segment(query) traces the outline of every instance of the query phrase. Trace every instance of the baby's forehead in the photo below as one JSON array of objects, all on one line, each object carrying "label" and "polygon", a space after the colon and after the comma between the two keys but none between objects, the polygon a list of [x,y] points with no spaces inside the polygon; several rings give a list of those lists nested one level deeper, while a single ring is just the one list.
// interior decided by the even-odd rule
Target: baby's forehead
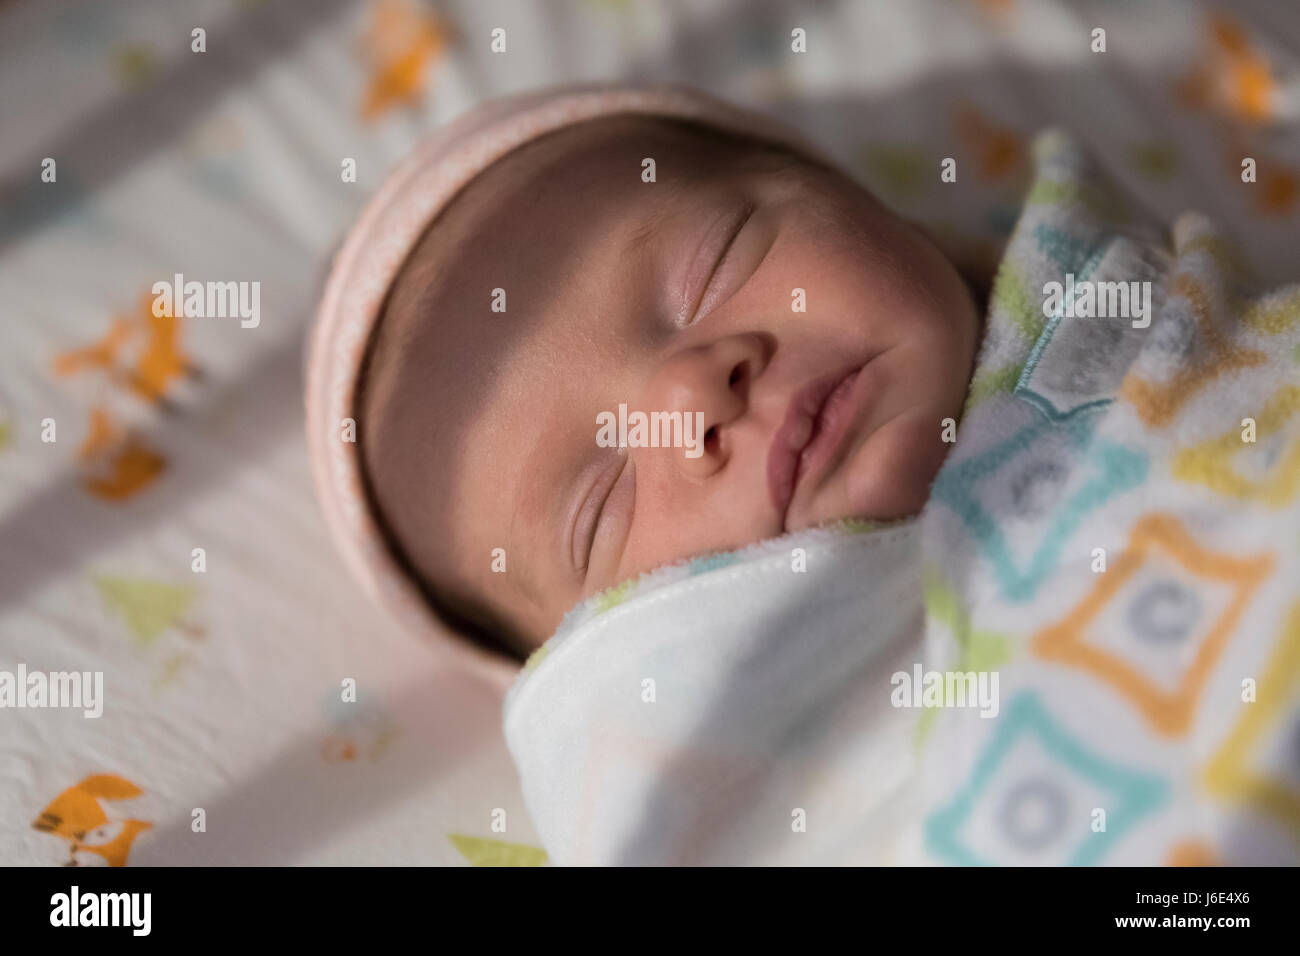
[{"label": "baby's forehead", "polygon": [[[773,145],[694,120],[633,114],[623,114],[578,123],[547,135],[510,154],[484,172],[476,184],[492,190],[498,181],[513,177],[518,182],[542,186],[549,182],[584,187],[621,184],[633,189],[649,182],[699,178],[744,154],[758,155],[773,150]],[[666,166],[660,177],[658,166]]]},{"label": "baby's forehead", "polygon": [[696,122],[648,116],[623,115],[574,124],[519,148],[490,166],[457,195],[430,229],[412,261],[437,248],[454,244],[463,250],[468,239],[480,238],[485,246],[535,236],[525,228],[538,219],[580,209],[589,213],[601,206],[636,197],[653,198],[656,186],[668,193],[686,183],[698,183],[739,171],[736,166],[741,157],[770,155],[772,146]]},{"label": "baby's forehead", "polygon": [[580,260],[587,246],[630,219],[638,219],[638,226],[647,231],[672,200],[691,188],[726,188],[747,173],[764,170],[783,174],[815,163],[790,148],[736,134],[695,121],[644,115],[626,114],[579,123],[543,136],[493,163],[454,198],[421,238],[394,285],[385,320],[393,326],[428,314],[433,298],[454,299],[456,291],[469,293],[488,277],[509,273],[513,282],[546,268],[552,281],[559,280],[565,254],[571,262]]},{"label": "baby's forehead", "polygon": [[[697,208],[689,198],[700,189],[726,189],[748,170],[789,168],[795,162],[781,149],[697,123],[646,116],[627,115],[580,123],[543,137],[497,161],[454,198],[418,243],[393,286],[372,354],[372,368],[409,364],[419,352],[435,352],[442,359],[458,353],[455,369],[469,371],[471,354],[494,350],[497,337],[525,333],[547,306],[581,294],[601,277],[590,274],[602,248],[630,235],[647,235],[674,213],[688,219]],[[485,321],[494,315],[513,318]]]}]

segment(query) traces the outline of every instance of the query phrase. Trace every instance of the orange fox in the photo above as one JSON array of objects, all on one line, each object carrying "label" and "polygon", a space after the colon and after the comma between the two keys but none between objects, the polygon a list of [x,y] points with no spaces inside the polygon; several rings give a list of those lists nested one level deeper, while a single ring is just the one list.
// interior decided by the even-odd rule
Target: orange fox
[{"label": "orange fox", "polygon": [[106,408],[96,407],[91,409],[90,431],[78,449],[78,458],[88,466],[89,473],[83,478],[83,485],[91,494],[108,501],[121,501],[129,498],[147,486],[162,473],[166,466],[166,461],[145,444],[137,435],[125,433],[114,422]]},{"label": "orange fox", "polygon": [[99,800],[128,800],[139,796],[144,792],[123,777],[108,774],[90,776],[62,793],[48,805],[33,824],[32,828],[58,836],[70,842],[70,858],[66,866],[92,865],[98,861],[86,860],[87,853],[103,857],[109,867],[124,867],[133,841],[140,832],[152,828],[152,823],[133,819],[109,819]]},{"label": "orange fox", "polygon": [[[199,374],[181,346],[181,322],[169,312],[155,316],[152,295],[147,292],[142,298],[139,313],[116,318],[104,337],[88,346],[68,350],[56,356],[53,365],[56,376],[67,376],[90,370],[104,370],[115,383],[122,384],[144,400],[157,404],[166,402],[167,392],[173,380]],[[127,344],[142,341],[137,350],[134,368],[127,369],[122,367]]]}]

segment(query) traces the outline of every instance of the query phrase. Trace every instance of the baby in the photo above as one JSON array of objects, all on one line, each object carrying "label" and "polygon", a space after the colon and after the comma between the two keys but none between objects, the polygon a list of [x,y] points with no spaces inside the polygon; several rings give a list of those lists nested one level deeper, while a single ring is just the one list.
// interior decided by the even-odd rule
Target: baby
[{"label": "baby", "polygon": [[[1300,716],[1300,384],[1300,287],[1253,288],[1209,219],[1192,211],[1167,224],[1124,195],[1068,133],[1047,130],[1034,139],[1034,179],[985,299],[989,277],[889,210],[788,129],[686,90],[588,88],[488,104],[442,131],[389,179],[337,257],[313,343],[307,421],[321,500],[344,554],[377,598],[407,619],[477,637],[454,652],[492,663],[509,683],[502,724],[537,834],[555,863],[932,863],[1041,865],[1296,861],[1293,749],[1261,747]],[[692,425],[655,442],[621,428],[637,416]]]},{"label": "baby", "polygon": [[[945,454],[941,422],[959,417],[975,355],[982,308],[957,269],[928,237],[825,161],[789,145],[670,116],[613,114],[575,123],[528,142],[489,165],[448,203],[409,254],[392,285],[362,370],[356,407],[366,480],[387,532],[436,606],[459,627],[522,657],[539,645],[578,600],[655,567],[847,517],[893,518],[919,512]],[[597,423],[620,408],[676,414],[701,424],[702,447],[611,447],[599,441]],[[491,556],[504,550],[505,574]]]}]

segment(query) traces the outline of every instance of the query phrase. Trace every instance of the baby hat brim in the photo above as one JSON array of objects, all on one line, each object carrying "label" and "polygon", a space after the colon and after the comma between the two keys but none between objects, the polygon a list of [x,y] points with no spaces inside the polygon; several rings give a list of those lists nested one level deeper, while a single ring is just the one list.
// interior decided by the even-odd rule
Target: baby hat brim
[{"label": "baby hat brim", "polygon": [[370,337],[384,309],[387,293],[409,254],[437,215],[463,187],[495,161],[535,138],[576,123],[615,114],[640,114],[701,121],[730,131],[789,146],[827,162],[826,156],[797,132],[770,117],[732,105],[693,89],[672,84],[654,85],[578,84],[489,100],[430,134],[390,175],[367,204],[336,255],[323,292],[307,351],[306,417],[309,455],[317,494],[332,537],[348,567],[370,597],[391,611],[406,631],[434,638],[437,648],[505,687],[517,669],[500,655],[453,636],[399,562],[381,528],[365,490],[359,441],[348,439],[347,419],[353,419],[352,434],[365,441],[356,430],[354,403],[357,382]]}]

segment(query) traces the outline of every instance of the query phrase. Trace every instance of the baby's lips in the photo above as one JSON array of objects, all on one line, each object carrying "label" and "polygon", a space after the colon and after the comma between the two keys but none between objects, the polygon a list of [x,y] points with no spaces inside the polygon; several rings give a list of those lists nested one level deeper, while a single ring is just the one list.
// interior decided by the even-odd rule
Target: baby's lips
[{"label": "baby's lips", "polygon": [[852,389],[861,366],[820,378],[794,393],[784,419],[773,437],[767,461],[767,474],[770,496],[782,519],[782,526],[789,531],[789,511],[799,484],[805,475],[834,451],[832,446],[842,438],[846,425],[834,416],[836,403],[841,406],[849,399],[845,389]]}]

